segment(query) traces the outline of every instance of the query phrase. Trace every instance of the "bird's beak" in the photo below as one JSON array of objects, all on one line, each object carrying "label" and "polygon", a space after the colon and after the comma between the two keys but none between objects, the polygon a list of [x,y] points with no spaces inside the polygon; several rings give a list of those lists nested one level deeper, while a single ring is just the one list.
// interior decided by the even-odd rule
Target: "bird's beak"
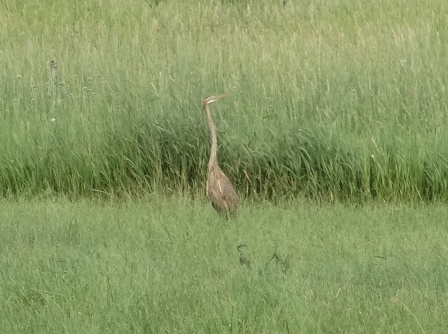
[{"label": "bird's beak", "polygon": [[224,94],[217,96],[215,101],[219,100],[228,96],[228,94]]},{"label": "bird's beak", "polygon": [[227,96],[227,94],[224,94],[216,96],[211,96],[204,99],[203,101],[203,105],[204,107],[221,99]]}]

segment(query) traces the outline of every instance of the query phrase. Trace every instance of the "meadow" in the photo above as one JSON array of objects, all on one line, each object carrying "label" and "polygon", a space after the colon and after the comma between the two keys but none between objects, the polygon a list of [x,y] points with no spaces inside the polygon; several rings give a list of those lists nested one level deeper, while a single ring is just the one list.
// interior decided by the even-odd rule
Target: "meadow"
[{"label": "meadow", "polygon": [[[446,333],[447,259],[448,131],[447,73],[448,5],[446,1],[389,0],[217,1],[132,0],[74,1],[0,1],[0,216],[0,328],[6,333]],[[206,201],[204,187],[210,140],[201,102],[205,96],[227,93],[228,97],[211,106],[218,131],[220,165],[236,187],[242,201],[239,218],[230,222],[219,218]]]},{"label": "meadow", "polygon": [[153,192],[171,194],[180,192],[194,194],[202,190],[209,145],[205,119],[200,107],[203,97],[228,92],[229,98],[212,107],[218,130],[221,165],[243,196],[258,199],[282,200],[303,197],[321,200],[363,201],[368,199],[429,202],[445,200],[448,189],[447,98],[447,33],[446,2],[441,0],[425,4],[418,1],[286,1],[250,1],[242,3],[231,1],[149,1],[140,1],[30,2],[0,1],[0,60],[4,65],[0,70],[0,104],[2,111],[0,129],[0,193],[4,196],[20,194],[36,195],[54,193],[72,197],[138,195]]},{"label": "meadow", "polygon": [[313,203],[301,202],[291,206],[277,206],[267,203],[245,205],[236,221],[227,221],[217,215],[208,203],[181,198],[155,199],[112,203],[85,201],[72,202],[61,199],[47,201],[2,202],[0,214],[0,326],[5,333],[446,333],[448,298],[448,275],[447,228],[444,222],[448,213],[446,206],[417,207],[384,205],[363,207],[332,204],[318,206]]}]

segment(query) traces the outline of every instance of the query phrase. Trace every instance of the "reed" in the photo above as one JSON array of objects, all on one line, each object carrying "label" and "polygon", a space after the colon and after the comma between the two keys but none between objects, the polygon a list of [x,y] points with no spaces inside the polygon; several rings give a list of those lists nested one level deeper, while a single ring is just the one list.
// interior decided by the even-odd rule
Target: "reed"
[{"label": "reed", "polygon": [[149,192],[198,194],[203,191],[208,150],[208,136],[200,102],[204,96],[226,92],[232,96],[214,111],[218,129],[220,162],[242,196],[276,200],[306,196],[315,199],[356,201],[368,199],[407,201],[434,201],[446,199],[448,166],[446,76],[446,33],[443,29],[447,4],[442,0],[423,6],[417,1],[377,1],[374,6],[367,1],[263,2],[202,1],[177,3],[173,1],[86,2],[82,3],[41,1],[20,6],[15,2],[1,2],[0,37],[3,46],[0,91],[1,116],[0,129],[0,191],[1,195],[58,193],[71,196],[136,195]]}]

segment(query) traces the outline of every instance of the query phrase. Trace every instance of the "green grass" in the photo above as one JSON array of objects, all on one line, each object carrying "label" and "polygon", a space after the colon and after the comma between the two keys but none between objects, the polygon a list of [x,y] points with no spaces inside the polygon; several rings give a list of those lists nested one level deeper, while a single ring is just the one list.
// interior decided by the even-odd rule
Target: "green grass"
[{"label": "green grass", "polygon": [[371,199],[432,202],[446,199],[448,191],[447,174],[447,87],[446,1],[439,0],[424,4],[417,0],[405,1],[290,1],[284,6],[281,1],[187,1],[168,1],[153,1],[22,2],[0,1],[0,36],[1,46],[0,118],[0,195],[34,195],[54,193],[76,198],[101,194],[116,196],[149,192],[196,193],[202,188],[208,152],[208,135],[200,104],[201,99],[212,94],[227,92],[231,97],[213,108],[219,132],[221,163],[241,194],[247,197],[276,200],[300,196],[319,199],[360,201]]},{"label": "green grass", "polygon": [[[305,201],[286,206],[245,203],[237,220],[227,221],[218,217],[208,203],[177,198],[162,200],[149,198],[145,201],[129,201],[114,203],[57,200],[12,202],[2,201],[0,215],[0,327],[6,333],[321,333],[446,333],[448,299],[447,242],[447,229],[444,221],[448,213],[446,206],[410,207],[389,205],[360,207],[337,205],[316,205]],[[240,263],[237,245],[245,244],[242,255],[251,262],[251,267]]]},{"label": "green grass", "polygon": [[[6,333],[443,333],[447,332],[447,208],[442,205],[448,194],[447,16],[448,2],[340,0],[268,1],[73,1],[0,1],[0,265],[0,329]],[[204,199],[205,174],[209,151],[208,134],[200,102],[205,96],[229,92],[229,97],[211,107],[218,128],[220,165],[234,183],[243,202],[237,221],[222,221]]]}]

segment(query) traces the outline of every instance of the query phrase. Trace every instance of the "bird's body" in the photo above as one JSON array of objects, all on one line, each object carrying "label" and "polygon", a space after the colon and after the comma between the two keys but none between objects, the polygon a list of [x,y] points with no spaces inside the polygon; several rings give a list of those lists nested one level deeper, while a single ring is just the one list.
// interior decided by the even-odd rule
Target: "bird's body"
[{"label": "bird's body", "polygon": [[217,140],[216,129],[209,110],[208,105],[226,96],[222,95],[220,96],[211,96],[203,100],[203,108],[206,115],[211,137],[211,148],[210,157],[207,170],[207,194],[212,203],[213,207],[222,215],[228,217],[237,215],[238,203],[238,196],[232,184],[219,166],[217,158]]},{"label": "bird's body", "polygon": [[207,193],[210,200],[214,208],[221,214],[227,216],[237,216],[238,197],[236,192],[231,183],[227,177],[218,165],[216,165],[208,172],[207,181]]}]

